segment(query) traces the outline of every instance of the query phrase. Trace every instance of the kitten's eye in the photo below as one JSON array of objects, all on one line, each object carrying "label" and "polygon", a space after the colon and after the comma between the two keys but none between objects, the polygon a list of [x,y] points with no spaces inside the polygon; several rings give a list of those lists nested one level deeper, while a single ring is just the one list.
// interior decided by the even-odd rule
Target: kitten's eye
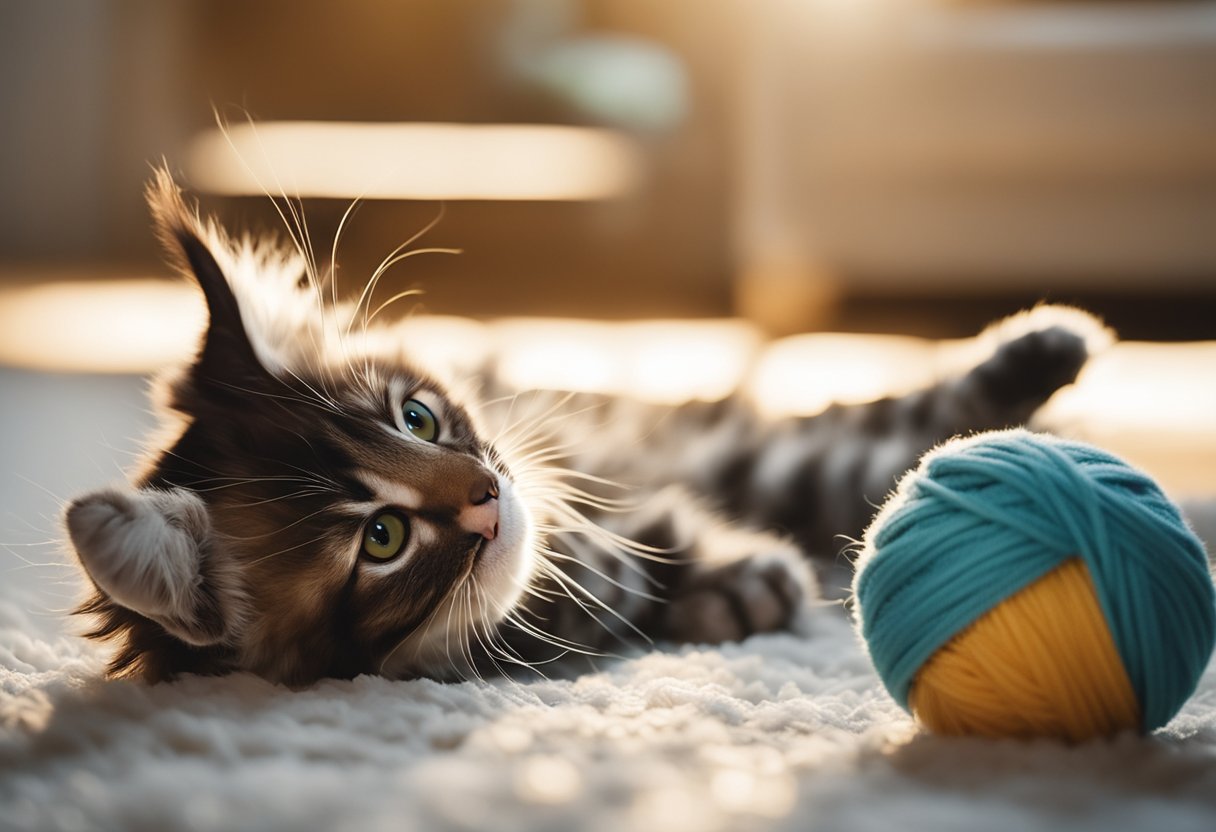
[{"label": "kitten's eye", "polygon": [[438,441],[439,425],[436,418],[429,408],[416,399],[409,399],[403,405],[403,420],[406,428],[414,435],[420,439],[430,442]]},{"label": "kitten's eye", "polygon": [[408,529],[405,519],[395,512],[382,512],[374,517],[364,531],[362,552],[375,560],[384,561],[394,558],[402,552],[408,539]]}]

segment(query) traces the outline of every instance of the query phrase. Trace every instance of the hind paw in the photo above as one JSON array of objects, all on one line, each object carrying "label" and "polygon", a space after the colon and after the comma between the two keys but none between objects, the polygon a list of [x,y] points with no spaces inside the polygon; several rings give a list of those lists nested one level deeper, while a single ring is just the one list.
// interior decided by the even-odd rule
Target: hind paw
[{"label": "hind paw", "polygon": [[692,578],[671,600],[666,610],[665,634],[670,639],[683,642],[716,643],[741,640],[753,634],[788,628],[803,604],[814,592],[814,580],[800,553],[790,546],[710,568]]},{"label": "hind paw", "polygon": [[972,377],[981,387],[985,400],[1002,412],[1009,414],[1019,421],[1025,419],[1059,389],[1075,381],[1096,346],[1109,340],[1110,335],[1097,320],[1078,310],[1061,310],[1051,307],[1043,307],[998,325],[997,333],[1008,332],[1012,336],[1000,344],[993,355],[973,370]]},{"label": "hind paw", "polygon": [[1002,392],[1021,399],[1041,398],[1074,381],[1089,357],[1088,347],[1083,336],[1061,326],[1054,326],[1047,329],[1031,332],[1002,346],[998,353],[1002,365],[999,374],[1005,383]]}]

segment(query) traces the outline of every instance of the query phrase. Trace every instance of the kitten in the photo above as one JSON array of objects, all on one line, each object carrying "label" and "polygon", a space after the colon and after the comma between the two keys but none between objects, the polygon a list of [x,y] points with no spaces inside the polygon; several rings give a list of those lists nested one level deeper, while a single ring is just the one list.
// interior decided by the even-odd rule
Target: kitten
[{"label": "kitten", "polygon": [[[858,535],[878,501],[924,450],[957,433],[1021,424],[1058,388],[1074,380],[1100,327],[1080,312],[1066,325],[1026,326],[960,378],[903,397],[829,410],[815,417],[766,422],[740,397],[667,409],[606,397],[538,392],[531,397],[533,415],[495,443],[480,425],[524,407],[488,377],[476,416],[438,381],[409,363],[410,343],[394,343],[387,328],[350,331],[359,307],[322,302],[315,269],[262,244],[230,238],[187,206],[167,172],[159,171],[148,189],[156,227],[177,267],[198,282],[210,319],[194,360],[158,382],[160,405],[177,422],[131,484],[82,496],[67,506],[64,523],[93,591],[79,611],[95,621],[89,637],[117,642],[109,673],[159,682],[183,673],[249,672],[293,686],[365,673],[443,678],[538,667],[563,656],[601,655],[642,640],[718,642],[787,627],[817,589],[805,555],[832,560],[838,535]],[[606,486],[607,479],[630,485],[626,493]]]}]

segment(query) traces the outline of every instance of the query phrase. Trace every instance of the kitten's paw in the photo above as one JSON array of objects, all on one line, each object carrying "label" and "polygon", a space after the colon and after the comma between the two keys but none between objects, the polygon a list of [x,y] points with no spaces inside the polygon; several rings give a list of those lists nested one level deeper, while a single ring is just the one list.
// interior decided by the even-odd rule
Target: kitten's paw
[{"label": "kitten's paw", "polygon": [[985,388],[990,401],[1005,407],[1036,406],[1042,403],[1058,389],[1074,381],[1090,355],[1084,338],[1063,327],[1055,327],[1031,332],[1001,346],[994,357],[977,368],[976,377]]},{"label": "kitten's paw", "polygon": [[999,410],[1025,419],[1060,388],[1075,381],[1088,359],[1113,341],[1113,334],[1094,317],[1080,310],[1065,307],[1043,306],[998,323],[986,336],[998,340],[994,354],[970,372],[971,377],[983,392],[985,401]]},{"label": "kitten's paw", "polygon": [[694,577],[673,596],[666,610],[665,636],[675,641],[699,643],[716,643],[741,640],[753,634],[784,629],[789,627],[802,605],[815,591],[815,583],[809,568],[797,549],[790,546],[710,568]]},{"label": "kitten's paw", "polygon": [[65,511],[64,521],[77,557],[99,592],[113,603],[158,622],[172,634],[190,644],[198,646],[219,642],[237,616],[239,597],[234,572],[216,561],[210,539],[211,525],[205,504],[196,494],[180,489],[127,491],[107,489],[74,500]]},{"label": "kitten's paw", "polygon": [[172,614],[183,606],[184,596],[190,593],[197,582],[199,551],[211,527],[201,500],[186,492],[126,492],[108,488],[73,501],[65,511],[65,524],[79,559],[97,585],[119,604],[147,615]]}]

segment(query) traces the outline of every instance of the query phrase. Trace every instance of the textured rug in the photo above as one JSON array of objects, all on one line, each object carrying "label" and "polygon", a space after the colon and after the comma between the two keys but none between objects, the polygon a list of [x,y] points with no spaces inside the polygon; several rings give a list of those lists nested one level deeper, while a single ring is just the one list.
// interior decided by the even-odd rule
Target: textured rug
[{"label": "textured rug", "polygon": [[[556,830],[915,830],[1216,830],[1216,665],[1209,668],[1192,700],[1166,729],[1150,737],[1127,736],[1084,744],[946,739],[923,735],[883,691],[840,607],[811,609],[798,635],[763,636],[720,648],[663,649],[607,664],[572,681],[442,684],[363,678],[292,692],[250,677],[190,678],[157,687],[101,681],[102,651],[73,636],[64,614],[79,590],[55,542],[57,505],[69,494],[115,479],[151,423],[142,406],[144,381],[134,377],[56,376],[0,370],[0,830],[391,830],[434,829]],[[1137,455],[1127,436],[1148,438],[1158,470],[1178,489],[1211,494],[1213,385],[1194,383],[1215,367],[1216,344],[1176,355],[1164,346],[1125,349],[1079,386],[1095,394],[1088,409],[1057,407],[1057,422]],[[1189,515],[1210,546],[1216,539],[1216,502],[1190,503]],[[1153,404],[1124,418],[1123,433],[1112,434],[1118,402]]]},{"label": "textured rug", "polygon": [[0,828],[37,830],[404,829],[661,829],[665,830],[792,829],[1135,829],[1208,831],[1216,827],[1216,667],[1211,667],[1185,710],[1161,733],[1082,744],[944,739],[922,735],[880,687],[840,608],[812,610],[800,635],[763,636],[718,648],[651,652],[569,681],[438,683],[361,678],[292,692],[251,677],[192,678],[156,687],[99,681],[100,653],[67,635],[32,635],[40,625],[7,600],[0,613]]}]

